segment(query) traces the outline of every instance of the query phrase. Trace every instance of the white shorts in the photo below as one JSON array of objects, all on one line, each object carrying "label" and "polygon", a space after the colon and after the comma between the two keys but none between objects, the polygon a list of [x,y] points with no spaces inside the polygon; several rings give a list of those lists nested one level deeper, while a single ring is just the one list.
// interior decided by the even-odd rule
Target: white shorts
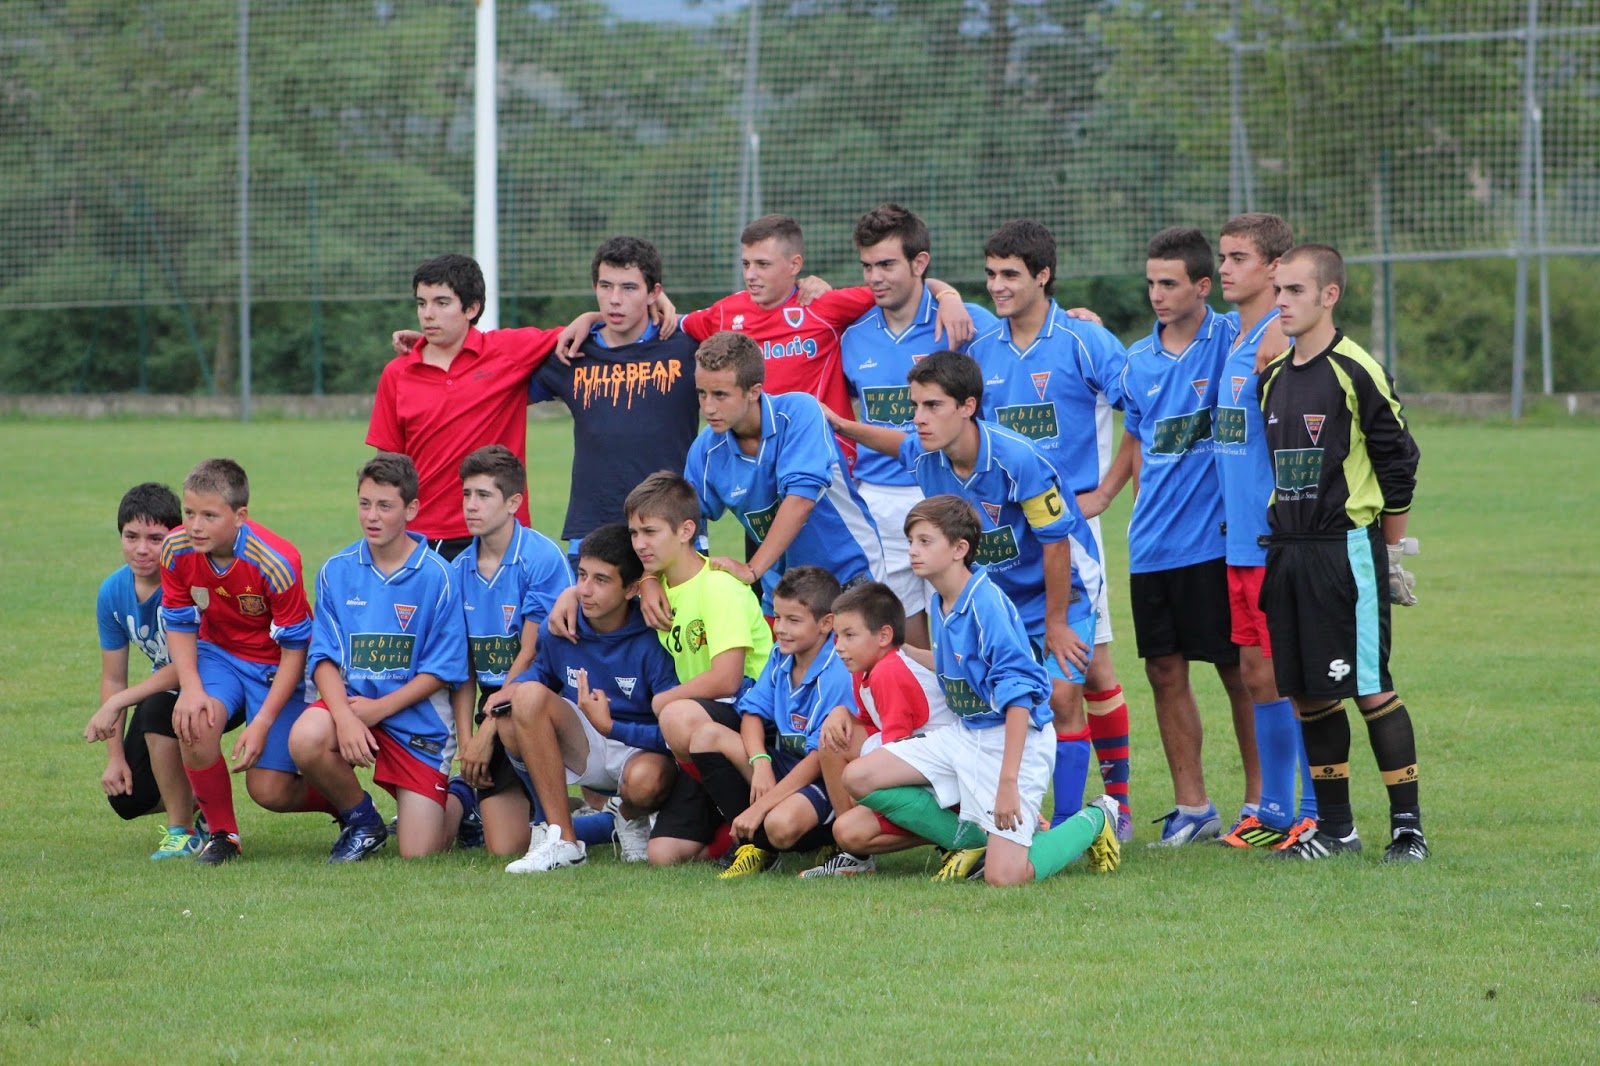
[{"label": "white shorts", "polygon": [[994,824],[993,807],[998,788],[1006,733],[1004,725],[975,730],[960,724],[900,740],[884,748],[920,772],[929,782],[941,806],[948,808],[960,805],[960,819],[976,823],[983,831],[1028,847],[1032,842],[1044,794],[1050,784],[1056,757],[1056,741],[1051,729],[1029,729],[1019,770],[1020,824],[1016,829],[1001,830]]},{"label": "white shorts", "polygon": [[602,736],[570,700],[564,700],[578,720],[588,744],[588,760],[582,770],[575,772],[568,767],[566,774],[568,785],[576,784],[600,792],[615,794],[619,792],[626,764],[634,756],[644,751],[619,741]]},{"label": "white shorts", "polygon": [[883,737],[881,732],[870,735],[864,740],[860,750],[859,756],[863,757],[883,746]]},{"label": "white shorts", "polygon": [[858,491],[878,526],[885,560],[885,573],[882,579],[900,599],[908,616],[925,612],[929,601],[928,584],[912,572],[909,559],[908,542],[903,531],[904,522],[909,510],[924,498],[921,490],[916,486],[882,485],[865,482],[857,482]]},{"label": "white shorts", "polygon": [[1099,645],[1111,643],[1113,638],[1109,606],[1109,580],[1104,580],[1105,562],[1105,550],[1101,530],[1100,515],[1087,519],[1101,560],[1103,580],[1101,582],[1100,593],[1094,606],[1097,614],[1094,644]]}]

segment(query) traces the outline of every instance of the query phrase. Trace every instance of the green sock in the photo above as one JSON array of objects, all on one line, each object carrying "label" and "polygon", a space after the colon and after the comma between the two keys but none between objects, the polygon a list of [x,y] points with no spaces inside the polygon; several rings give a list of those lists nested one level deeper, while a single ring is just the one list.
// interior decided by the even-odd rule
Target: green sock
[{"label": "green sock", "polygon": [[931,790],[920,786],[899,786],[874,791],[862,799],[861,803],[903,828],[937,845],[950,849],[982,846],[986,839],[980,830],[974,839],[972,831],[978,828],[970,823],[963,825],[954,811],[941,807]]},{"label": "green sock", "polygon": [[1041,880],[1059,871],[1084,851],[1105,826],[1105,815],[1098,807],[1087,806],[1065,820],[1058,826],[1045,832],[1035,834],[1029,850],[1030,859],[1034,867],[1036,880]]}]

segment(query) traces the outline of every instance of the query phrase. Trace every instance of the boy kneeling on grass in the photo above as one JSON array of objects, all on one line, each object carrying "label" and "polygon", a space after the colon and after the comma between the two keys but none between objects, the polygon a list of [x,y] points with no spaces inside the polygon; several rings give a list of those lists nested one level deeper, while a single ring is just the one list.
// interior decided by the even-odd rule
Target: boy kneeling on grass
[{"label": "boy kneeling on grass", "polygon": [[773,592],[775,646],[761,677],[739,700],[739,730],[711,720],[695,730],[690,747],[704,787],[740,846],[720,879],[737,878],[779,868],[781,852],[814,850],[831,844],[833,811],[821,783],[819,745],[822,726],[830,710],[851,698],[851,676],[837,655],[833,642],[831,605],[840,593],[839,583],[828,571],[816,566],[799,566],[787,570]]},{"label": "boy kneeling on grass", "polygon": [[390,833],[356,776],[354,766],[373,767],[373,780],[395,795],[399,813],[399,849],[403,858],[443,851],[450,843],[445,827],[448,774],[456,742],[449,689],[469,681],[467,640],[460,589],[451,564],[405,527],[418,511],[418,475],[409,457],[381,452],[365,464],[358,475],[358,513],[364,537],[327,560],[319,574],[310,663],[321,698],[306,709],[289,734],[289,748],[304,778],[335,805],[341,829],[328,862],[357,862],[383,846]]},{"label": "boy kneeling on grass", "polygon": [[824,723],[820,747],[821,771],[836,816],[833,827],[838,852],[822,864],[802,872],[801,877],[844,876],[876,872],[874,856],[928,843],[869,809],[857,805],[841,781],[847,764],[891,742],[953,724],[956,720],[947,705],[936,675],[903,652],[906,624],[904,604],[887,584],[868,581],[841,594],[833,603],[835,644],[840,660],[852,673],[855,703],[835,706]]},{"label": "boy kneeling on grass", "polygon": [[1048,832],[1036,832],[1041,803],[1051,779],[1055,755],[1049,703],[1052,681],[1033,656],[1028,634],[1010,600],[994,586],[983,569],[972,571],[969,559],[981,536],[981,520],[971,504],[955,496],[938,494],[912,507],[905,521],[912,570],[935,589],[929,612],[935,667],[949,707],[959,719],[958,726],[900,740],[849,764],[843,782],[855,798],[891,821],[944,848],[969,852],[985,847],[981,863],[972,860],[965,873],[994,885],[1015,885],[1054,874],[1087,849],[1090,868],[1104,874],[1115,870],[1120,860],[1115,801],[1104,795]]}]

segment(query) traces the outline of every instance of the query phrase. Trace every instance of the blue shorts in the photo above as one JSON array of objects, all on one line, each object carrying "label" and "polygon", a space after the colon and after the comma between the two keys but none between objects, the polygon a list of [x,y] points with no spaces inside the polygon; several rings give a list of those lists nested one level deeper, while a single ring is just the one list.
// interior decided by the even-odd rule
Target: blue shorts
[{"label": "blue shorts", "polygon": [[[1085,674],[1069,661],[1067,673],[1063,674],[1055,656],[1050,654],[1045,650],[1042,637],[1030,637],[1030,643],[1035,660],[1043,664],[1049,677],[1081,685],[1085,680]],[[1079,639],[1089,647],[1091,662],[1095,643],[1097,616],[1096,612],[1091,612],[1086,616],[1075,621],[1069,619],[1069,626]]]},{"label": "blue shorts", "polygon": [[[207,695],[220,701],[231,717],[242,710],[247,723],[253,721],[266,698],[278,670],[277,664],[255,663],[236,657],[205,641],[199,641],[197,662],[200,679]],[[297,775],[299,771],[289,752],[288,741],[289,732],[307,705],[304,679],[273,722],[257,766]]]},{"label": "blue shorts", "polygon": [[[803,787],[795,793],[808,801],[816,813],[819,825],[826,825],[831,822],[835,814],[823,784],[819,781]],[[767,749],[772,758],[776,778],[780,780],[793,770],[803,759],[772,746],[770,734]]]}]

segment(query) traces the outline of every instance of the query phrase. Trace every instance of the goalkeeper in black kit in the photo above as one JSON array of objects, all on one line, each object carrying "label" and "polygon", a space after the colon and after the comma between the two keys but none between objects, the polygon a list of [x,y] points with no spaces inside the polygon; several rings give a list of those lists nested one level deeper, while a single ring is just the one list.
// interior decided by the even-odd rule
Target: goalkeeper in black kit
[{"label": "goalkeeper in black kit", "polygon": [[1368,354],[1336,328],[1332,314],[1346,283],[1340,253],[1327,245],[1305,244],[1284,254],[1273,277],[1282,329],[1293,346],[1260,374],[1258,388],[1276,488],[1268,510],[1271,529],[1260,606],[1266,615],[1278,688],[1295,702],[1315,790],[1320,818],[1272,853],[1283,858],[1317,859],[1360,850],[1349,794],[1350,725],[1342,701],[1353,696],[1362,714],[1390,802],[1390,838],[1384,862],[1420,861],[1429,855],[1421,824],[1414,733],[1408,710],[1395,692],[1388,668],[1391,604],[1414,605],[1414,579],[1400,566],[1419,456],[1388,374]]}]

